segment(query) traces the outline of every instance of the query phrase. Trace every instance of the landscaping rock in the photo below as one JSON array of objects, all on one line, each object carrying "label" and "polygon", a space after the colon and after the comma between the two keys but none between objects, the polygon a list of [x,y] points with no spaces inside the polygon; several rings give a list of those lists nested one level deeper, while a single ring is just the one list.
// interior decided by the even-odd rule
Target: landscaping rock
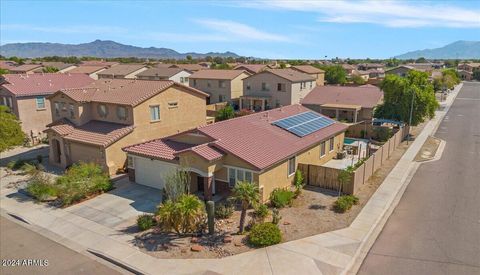
[{"label": "landscaping rock", "polygon": [[238,241],[234,243],[234,246],[239,247],[243,246],[243,243],[240,241]]},{"label": "landscaping rock", "polygon": [[285,221],[284,220],[283,225],[290,225],[291,223],[287,221]]},{"label": "landscaping rock", "polygon": [[224,243],[231,243],[233,241],[233,237],[231,236],[225,236],[223,240]]},{"label": "landscaping rock", "polygon": [[191,251],[195,252],[199,252],[203,250],[203,246],[199,245],[194,245],[191,247]]}]

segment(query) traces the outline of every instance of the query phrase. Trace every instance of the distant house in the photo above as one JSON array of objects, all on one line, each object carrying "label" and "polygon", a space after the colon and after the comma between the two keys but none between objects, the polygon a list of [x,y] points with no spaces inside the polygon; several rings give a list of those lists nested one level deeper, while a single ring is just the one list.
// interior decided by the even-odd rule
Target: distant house
[{"label": "distant house", "polygon": [[463,70],[458,70],[457,72],[460,78],[460,79],[464,80],[469,81],[473,80],[473,73],[469,71]]},{"label": "distant house", "polygon": [[97,80],[98,78],[98,73],[99,73],[107,69],[107,67],[90,65],[81,65],[67,72],[72,74],[77,73],[78,73],[87,75],[93,79]]},{"label": "distant house", "polygon": [[141,64],[119,64],[97,73],[99,79],[105,78],[110,79],[134,79],[136,75],[148,69],[145,65]]},{"label": "distant house", "polygon": [[316,86],[316,78],[310,75],[291,69],[269,69],[248,77],[243,80],[243,94],[240,98],[240,108],[257,111],[261,111],[288,105],[297,104]]},{"label": "distant house", "polygon": [[325,115],[338,121],[344,121],[354,123],[365,120],[370,121],[373,117],[373,111],[375,107],[383,102],[383,93],[378,87],[371,85],[364,85],[356,87],[342,86],[318,86],[309,93],[302,102],[302,105],[310,109]]},{"label": "distant house", "polygon": [[208,69],[208,67],[203,66],[199,64],[173,64],[168,67],[170,68],[178,68],[193,72],[196,72],[202,70]]},{"label": "distant house", "polygon": [[10,71],[8,70],[15,68],[17,65],[17,63],[13,61],[5,60],[0,60],[0,69],[6,70]]},{"label": "distant house", "polygon": [[94,60],[90,60],[88,61],[82,61],[81,64],[83,66],[99,66],[108,68],[117,65],[121,63],[112,61]]},{"label": "distant house", "polygon": [[35,70],[35,72],[42,73],[44,68],[49,67],[55,68],[57,71],[58,69],[58,73],[63,73],[68,72],[77,67],[76,65],[72,64],[65,63],[61,62],[43,62],[40,64],[44,67],[43,68],[39,68]]},{"label": "distant house", "polygon": [[25,64],[23,65],[17,66],[13,68],[9,69],[9,73],[12,74],[33,74],[35,73],[37,69],[42,68],[43,66],[39,64]]},{"label": "distant house", "polygon": [[351,74],[351,76],[359,76],[366,81],[368,81],[370,76],[370,72],[369,71],[357,70],[353,70]]},{"label": "distant house", "polygon": [[407,76],[408,73],[413,70],[418,70],[411,66],[405,65],[400,65],[400,66],[386,70],[385,73],[386,75],[391,74],[397,75],[401,77],[403,77]]},{"label": "distant house", "polygon": [[22,129],[33,142],[37,142],[43,135],[42,131],[46,129],[46,125],[52,122],[52,118],[50,110],[50,103],[45,98],[61,89],[70,88],[77,88],[85,86],[95,81],[86,75],[80,74],[68,74],[46,73],[44,74],[30,74],[26,75],[16,74],[8,74],[3,76],[4,82],[0,87],[0,103],[9,107],[21,122]]},{"label": "distant house", "polygon": [[184,85],[189,85],[189,78],[192,72],[179,68],[150,68],[136,75],[136,78],[142,80],[171,80]]},{"label": "distant house", "polygon": [[346,71],[347,75],[351,75],[354,70],[356,70],[356,66],[348,64],[344,63],[346,64],[341,64],[341,67]]},{"label": "distant house", "polygon": [[362,63],[357,65],[357,69],[360,70],[367,71],[372,69],[377,70],[381,69],[382,70],[384,69],[385,65],[380,63]]},{"label": "distant house", "polygon": [[243,93],[243,84],[242,80],[250,75],[249,73],[239,70],[201,70],[190,75],[189,81],[190,87],[193,87],[209,94],[210,96],[207,103],[210,104],[222,102],[228,102],[233,103],[233,101],[238,99]]},{"label": "distant house", "polygon": [[241,64],[234,67],[234,70],[243,70],[248,72],[251,74],[255,74],[260,72],[266,69],[271,68],[267,65],[263,64]]},{"label": "distant house", "polygon": [[83,88],[67,89],[60,90],[48,98],[51,104],[50,112],[54,122],[48,125],[47,132],[50,146],[49,158],[52,165],[65,168],[72,164],[80,161],[97,163],[107,172],[112,175],[125,166],[126,157],[120,148],[133,144],[170,135],[206,124],[206,112],[205,99],[208,95],[198,90],[170,81],[157,81],[114,79],[100,79]]},{"label": "distant house", "polygon": [[[252,182],[259,187],[262,202],[267,201],[272,191],[277,188],[289,188],[292,184],[295,173],[299,164],[323,165],[337,155],[343,148],[344,134],[348,126],[320,115],[300,105],[291,105],[280,108],[244,116],[201,127],[164,138],[153,140],[123,148],[129,157],[128,171],[130,179],[140,184],[160,189],[164,188],[166,176],[180,168],[190,173],[190,192],[202,194],[205,199],[211,199],[213,195],[226,195],[240,181]],[[295,120],[298,124],[304,122],[303,126],[286,128],[284,124]],[[316,122],[322,121],[322,127]]]},{"label": "distant house", "polygon": [[299,65],[295,66],[291,66],[291,69],[297,70],[297,71],[308,74],[315,78],[317,86],[323,86],[325,81],[325,71],[317,68],[313,66],[309,65]]},{"label": "distant house", "polygon": [[464,71],[472,73],[477,70],[480,70],[480,63],[475,63],[471,62],[473,63],[462,63],[458,65],[457,69],[460,71]]}]

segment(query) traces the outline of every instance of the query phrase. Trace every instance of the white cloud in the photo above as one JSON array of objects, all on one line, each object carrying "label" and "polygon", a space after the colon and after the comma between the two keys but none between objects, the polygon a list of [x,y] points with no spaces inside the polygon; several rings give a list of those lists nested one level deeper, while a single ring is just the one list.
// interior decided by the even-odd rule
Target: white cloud
[{"label": "white cloud", "polygon": [[261,41],[274,41],[285,42],[289,40],[286,36],[265,32],[257,29],[248,25],[232,21],[225,20],[209,19],[198,19],[193,21],[203,26],[227,36],[234,40],[242,39]]},{"label": "white cloud", "polygon": [[373,1],[324,1],[302,0],[297,1],[287,0],[272,0],[268,1],[260,0],[254,0],[246,3],[239,3],[244,7],[260,8],[313,12],[319,14],[319,21],[325,22],[346,23],[366,23],[377,24],[392,27],[442,27],[465,28],[480,28],[480,9],[467,9],[454,6],[439,2],[427,2]]}]

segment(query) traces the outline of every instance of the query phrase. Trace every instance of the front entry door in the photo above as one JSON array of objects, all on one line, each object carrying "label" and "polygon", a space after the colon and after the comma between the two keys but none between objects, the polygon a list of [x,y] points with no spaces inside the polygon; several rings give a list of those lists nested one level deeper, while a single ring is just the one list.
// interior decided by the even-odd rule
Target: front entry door
[{"label": "front entry door", "polygon": [[197,176],[197,185],[198,191],[199,191],[203,192],[204,190],[204,178],[200,176]]}]

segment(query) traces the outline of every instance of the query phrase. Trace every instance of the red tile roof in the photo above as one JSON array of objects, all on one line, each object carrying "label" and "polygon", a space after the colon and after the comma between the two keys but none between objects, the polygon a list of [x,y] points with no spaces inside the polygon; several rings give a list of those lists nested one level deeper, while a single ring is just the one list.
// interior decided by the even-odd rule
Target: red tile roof
[{"label": "red tile roof", "polygon": [[47,73],[43,74],[31,74],[27,75],[15,74],[9,74],[3,75],[6,83],[1,86],[17,96],[23,96],[46,95],[52,94],[61,89],[83,87],[95,81],[86,75],[82,74],[68,74]]},{"label": "red tile roof", "polygon": [[292,66],[292,70],[293,69],[309,74],[316,74],[323,73],[326,71],[317,68],[313,66],[309,65],[298,65],[296,66]]},{"label": "red tile roof", "polygon": [[271,73],[287,80],[293,82],[311,81],[315,80],[315,78],[308,74],[304,73],[291,69],[268,69],[255,75],[249,76],[252,77],[261,74],[267,73]]},{"label": "red tile roof", "polygon": [[41,68],[42,66],[43,65],[35,64],[26,64],[22,65],[9,69],[10,72],[28,72],[38,68]]},{"label": "red tile roof", "polygon": [[69,73],[76,73],[91,74],[107,68],[106,66],[92,66],[82,65],[80,66],[75,68],[69,71]]},{"label": "red tile roof", "polygon": [[302,101],[302,105],[312,105],[333,104],[356,105],[362,106],[364,108],[372,108],[379,104],[379,103],[383,97],[383,92],[378,87],[371,85],[365,85],[356,87],[340,86],[316,86]]},{"label": "red tile roof", "polygon": [[191,145],[179,150],[173,147],[169,142],[179,146],[178,143],[165,138],[131,146],[124,148],[124,151],[154,158],[173,160],[175,155],[181,151],[189,149],[203,156],[207,159],[216,159],[223,152],[227,152],[243,160],[259,170],[267,168],[300,152],[328,138],[346,130],[347,126],[337,122],[304,137],[299,137],[272,124],[274,121],[311,110],[297,104],[228,120],[197,128],[198,132],[212,138],[213,142],[206,143],[199,146]]},{"label": "red tile roof", "polygon": [[242,70],[242,69],[250,72],[251,73],[257,73],[267,68],[268,68],[268,66],[264,64],[241,64],[234,67],[234,70]]},{"label": "red tile roof", "polygon": [[214,143],[208,144],[210,143],[205,143],[207,144],[202,144],[183,150],[176,153],[176,154],[180,154],[186,152],[192,152],[200,156],[209,161],[215,160],[220,158],[224,156],[225,154],[218,149],[213,146]]},{"label": "red tile roof", "polygon": [[135,106],[157,94],[173,86],[180,87],[207,97],[208,95],[202,91],[167,80],[152,81],[148,80],[111,79],[100,79],[87,86],[81,88],[60,90],[60,92],[79,102],[100,102],[118,104]]},{"label": "red tile roof", "polygon": [[93,120],[81,126],[75,126],[67,120],[62,120],[51,124],[47,130],[52,130],[56,132],[67,140],[76,141],[83,143],[91,144],[106,147],[117,141],[133,131],[134,126],[130,125],[125,125],[113,123]]}]

